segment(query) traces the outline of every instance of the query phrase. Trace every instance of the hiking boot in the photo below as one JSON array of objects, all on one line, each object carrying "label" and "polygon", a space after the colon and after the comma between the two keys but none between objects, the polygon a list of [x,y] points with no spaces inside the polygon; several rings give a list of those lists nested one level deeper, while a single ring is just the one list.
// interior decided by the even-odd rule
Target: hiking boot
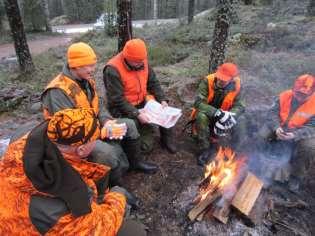
[{"label": "hiking boot", "polygon": [[171,128],[167,129],[162,127],[159,127],[160,131],[161,139],[161,144],[162,148],[165,148],[169,153],[173,154],[177,153],[177,149],[176,145],[174,141],[173,133],[173,129]]},{"label": "hiking boot", "polygon": [[288,187],[291,192],[298,194],[300,191],[300,182],[301,182],[297,177],[291,176],[288,183]]},{"label": "hiking boot", "polygon": [[142,172],[148,174],[153,174],[157,172],[158,171],[158,167],[157,165],[143,160],[143,155],[140,150],[140,140],[139,138],[137,139],[128,139],[124,141],[122,147],[128,158],[130,165],[130,169],[133,170]]}]

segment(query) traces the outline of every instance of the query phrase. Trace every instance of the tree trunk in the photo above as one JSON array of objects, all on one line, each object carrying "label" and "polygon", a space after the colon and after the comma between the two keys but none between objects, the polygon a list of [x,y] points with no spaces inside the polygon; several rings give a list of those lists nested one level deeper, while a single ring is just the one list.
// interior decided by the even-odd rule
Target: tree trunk
[{"label": "tree trunk", "polygon": [[154,1],[153,4],[153,19],[156,20],[158,19],[158,0],[152,0]]},{"label": "tree trunk", "polygon": [[189,0],[188,11],[188,24],[189,24],[193,21],[195,8],[195,0]]},{"label": "tree trunk", "polygon": [[131,14],[132,10],[132,5],[131,0],[117,0],[117,4],[118,26],[118,51],[120,52],[123,48],[125,44],[128,40],[132,39],[132,18]]},{"label": "tree trunk", "polygon": [[220,64],[222,64],[225,58],[225,52],[226,42],[228,37],[230,22],[230,18],[232,7],[232,0],[217,0],[217,15],[213,37],[212,46],[210,51],[209,68],[209,73],[211,73],[215,71]]},{"label": "tree trunk", "polygon": [[310,0],[309,3],[308,8],[307,6],[307,11],[309,16],[315,16],[315,0]]},{"label": "tree trunk", "polygon": [[24,72],[31,72],[35,69],[27,42],[23,23],[21,17],[17,0],[5,0],[4,2],[7,15],[10,26],[11,31],[14,42],[15,49],[21,71]]},{"label": "tree trunk", "polygon": [[45,27],[47,32],[52,32],[52,29],[50,23],[50,14],[48,6],[48,4],[47,0],[41,0],[41,6],[43,10],[45,19]]}]

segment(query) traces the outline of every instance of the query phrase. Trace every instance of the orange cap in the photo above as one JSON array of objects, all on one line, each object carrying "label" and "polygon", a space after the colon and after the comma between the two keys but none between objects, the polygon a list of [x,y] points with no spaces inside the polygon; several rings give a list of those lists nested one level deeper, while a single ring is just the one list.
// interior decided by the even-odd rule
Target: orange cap
[{"label": "orange cap", "polygon": [[128,41],[127,41],[123,49],[122,54],[125,59],[132,61],[142,61],[146,59],[147,57],[147,53],[146,46],[143,40],[139,39],[133,39]]},{"label": "orange cap", "polygon": [[315,79],[312,75],[308,74],[304,74],[304,75],[299,76],[296,80],[294,84],[294,88],[292,89],[296,92],[299,92],[307,95],[313,93],[315,89],[315,82],[314,84]]},{"label": "orange cap", "polygon": [[95,53],[93,49],[87,44],[82,42],[78,42],[80,43],[75,43],[71,45],[68,49],[67,53],[68,63],[69,67],[72,68],[89,65],[95,64],[97,62],[97,58]]},{"label": "orange cap", "polygon": [[232,63],[225,63],[221,65],[220,65],[217,70],[215,74],[216,77],[221,80],[225,81],[229,81],[234,77],[238,75],[239,73],[238,69],[236,65]]}]

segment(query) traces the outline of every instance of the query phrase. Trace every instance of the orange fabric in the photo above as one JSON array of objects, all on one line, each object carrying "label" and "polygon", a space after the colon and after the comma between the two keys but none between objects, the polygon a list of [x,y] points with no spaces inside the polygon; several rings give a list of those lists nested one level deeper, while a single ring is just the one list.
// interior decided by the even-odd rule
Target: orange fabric
[{"label": "orange fabric", "polygon": [[281,124],[281,126],[288,125],[286,126],[290,129],[298,128],[302,126],[306,123],[307,123],[309,119],[315,115],[315,93],[308,98],[307,101],[302,104],[301,105],[289,118],[291,107],[291,103],[293,96],[293,92],[292,90],[288,90],[283,92],[279,95],[280,110],[279,113]]},{"label": "orange fabric", "polygon": [[308,74],[304,74],[304,75],[299,76],[296,80],[294,84],[293,92],[300,92],[307,95],[313,93],[315,89],[315,78],[312,76]]},{"label": "orange fabric", "polygon": [[144,61],[144,69],[139,71],[134,71],[128,70],[128,69],[124,63],[123,57],[122,53],[119,53],[119,54],[112,58],[106,65],[108,65],[112,66],[117,69],[120,75],[120,78],[122,82],[124,89],[124,96],[127,101],[133,105],[137,105],[145,101],[147,94],[148,71],[148,63],[146,58]]},{"label": "orange fabric", "polygon": [[215,78],[216,77],[221,80],[225,81],[229,81],[235,77],[238,76],[239,72],[237,66],[235,64],[231,63],[225,63],[221,65],[220,65],[217,70],[215,74]]},{"label": "orange fabric", "polygon": [[96,64],[97,60],[94,50],[87,44],[82,42],[78,42],[80,43],[75,43],[73,44],[69,47],[67,52],[68,64],[70,68],[74,68],[84,66]]},{"label": "orange fabric", "polygon": [[[89,80],[89,82],[91,86],[95,93],[95,94],[92,100],[91,105],[85,93],[84,92],[76,82],[64,75],[60,74],[49,83],[45,89],[44,94],[48,89],[57,88],[58,88],[62,90],[72,101],[75,105],[76,108],[93,108],[94,111],[96,116],[98,115],[99,111],[99,101],[96,92],[95,82],[93,80]],[[49,119],[53,114],[50,114],[48,110],[45,107],[43,111],[44,117],[45,119]]]},{"label": "orange fabric", "polygon": [[[59,143],[59,140],[67,140],[73,139],[73,141],[67,145],[79,146],[89,141],[93,141],[97,140],[100,136],[100,126],[96,118],[92,109],[87,109],[81,108],[79,109],[66,109],[56,112],[52,117],[48,124],[47,135],[51,141]],[[72,138],[76,137],[76,141]]]},{"label": "orange fabric", "polygon": [[[32,224],[29,218],[29,210],[30,196],[34,194],[42,194],[35,189],[24,173],[22,157],[27,136],[24,137],[9,145],[7,152],[4,154],[3,159],[0,163],[0,225],[0,235],[14,235],[27,236],[40,235]],[[107,193],[105,197],[105,203],[100,205],[96,204],[94,199],[92,203],[92,213],[76,218],[69,214],[61,217],[57,223],[46,235],[71,235],[75,236],[96,235],[112,236],[116,235],[122,223],[124,214],[126,201],[124,196],[118,193]],[[82,160],[77,160],[69,159],[64,155],[65,159],[69,162],[72,167],[78,171],[83,179],[93,190],[96,195],[96,188],[94,182],[98,180],[106,174],[110,169],[106,166]]]},{"label": "orange fabric", "polygon": [[[220,108],[225,111],[229,111],[233,106],[233,104],[240,91],[241,86],[239,77],[235,77],[237,78],[234,78],[235,84],[235,90],[228,93],[225,97],[222,103]],[[211,103],[212,99],[213,101],[214,93],[214,83],[216,75],[217,74],[211,74],[207,76],[208,84],[208,103]]]},{"label": "orange fabric", "polygon": [[143,40],[139,39],[134,39],[127,41],[123,49],[122,53],[124,58],[131,61],[142,61],[147,60],[147,53],[146,46]]}]

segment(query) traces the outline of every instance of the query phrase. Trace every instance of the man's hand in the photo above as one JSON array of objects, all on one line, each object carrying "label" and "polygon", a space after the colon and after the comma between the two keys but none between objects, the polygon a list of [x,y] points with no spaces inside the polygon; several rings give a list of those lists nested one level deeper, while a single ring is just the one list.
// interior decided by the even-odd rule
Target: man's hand
[{"label": "man's hand", "polygon": [[122,139],[125,135],[127,131],[127,127],[125,123],[121,123],[121,124],[116,123],[116,120],[110,120],[106,122],[101,130],[101,138],[103,139],[107,138],[112,139]]},{"label": "man's hand", "polygon": [[143,112],[139,112],[141,113],[137,116],[137,118],[141,124],[145,124],[149,123],[149,118],[146,113],[142,111]]},{"label": "man's hand", "polygon": [[161,102],[162,108],[164,108],[168,106],[168,103],[165,101],[163,101]]},{"label": "man's hand", "polygon": [[291,140],[295,138],[295,134],[291,132],[286,132],[280,127],[279,126],[276,130],[276,133],[277,139],[287,141],[287,140]]}]

